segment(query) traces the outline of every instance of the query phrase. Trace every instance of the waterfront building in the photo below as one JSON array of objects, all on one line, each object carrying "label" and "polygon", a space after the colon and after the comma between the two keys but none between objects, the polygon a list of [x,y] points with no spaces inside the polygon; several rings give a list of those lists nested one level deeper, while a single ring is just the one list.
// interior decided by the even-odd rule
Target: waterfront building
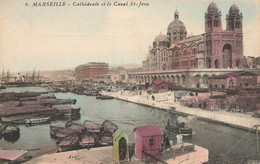
[{"label": "waterfront building", "polygon": [[253,73],[242,71],[244,72],[229,73],[211,77],[209,79],[209,88],[224,90],[225,89],[237,89],[251,87],[256,87],[257,85],[257,75]]},{"label": "waterfront building", "polygon": [[207,68],[239,68],[243,67],[243,43],[242,20],[242,14],[237,6],[234,3],[230,8],[226,20],[226,30],[222,29],[221,13],[216,5],[213,1],[208,7],[205,16],[205,33],[200,35],[192,36],[187,36],[187,32],[185,24],[180,20],[178,11],[176,10],[174,14],[174,19],[168,26],[166,35],[161,33],[154,38],[153,47],[149,50],[147,59],[143,63],[143,71],[173,70],[180,69]]},{"label": "waterfront building", "polygon": [[234,4],[230,7],[227,15],[226,16],[226,29],[222,29],[222,23],[221,19],[222,15],[216,4],[212,1],[209,5],[205,13],[204,22],[205,33],[194,36],[187,36],[187,32],[185,24],[181,21],[179,12],[176,10],[174,14],[174,19],[168,26],[166,35],[161,33],[154,38],[153,46],[149,48],[148,54],[146,60],[142,62],[142,72],[134,73],[129,73],[129,82],[142,85],[145,84],[150,84],[157,79],[169,81],[172,86],[177,86],[187,88],[208,88],[208,77],[229,73],[245,71],[243,69],[248,69],[255,70],[258,66],[256,58],[246,57],[243,54],[243,16],[236,4]]},{"label": "waterfront building", "polygon": [[75,72],[75,76],[76,80],[83,80],[94,79],[101,76],[108,74],[109,66],[107,63],[99,62],[89,62],[91,63],[84,64],[77,67],[76,66]]},{"label": "waterfront building", "polygon": [[170,83],[168,81],[164,80],[155,80],[157,81],[153,81],[151,85],[151,86],[154,91],[168,91],[169,87],[170,87]]}]

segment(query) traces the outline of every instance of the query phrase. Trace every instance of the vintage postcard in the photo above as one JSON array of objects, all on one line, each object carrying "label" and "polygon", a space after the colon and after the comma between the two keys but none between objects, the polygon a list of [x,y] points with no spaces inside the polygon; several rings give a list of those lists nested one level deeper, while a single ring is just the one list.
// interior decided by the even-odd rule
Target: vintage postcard
[{"label": "vintage postcard", "polygon": [[107,0],[0,0],[0,163],[87,163],[91,164],[110,163],[167,163],[171,164],[184,163],[245,163],[250,164],[259,163],[260,157],[259,147],[260,103],[260,1],[255,0]]}]

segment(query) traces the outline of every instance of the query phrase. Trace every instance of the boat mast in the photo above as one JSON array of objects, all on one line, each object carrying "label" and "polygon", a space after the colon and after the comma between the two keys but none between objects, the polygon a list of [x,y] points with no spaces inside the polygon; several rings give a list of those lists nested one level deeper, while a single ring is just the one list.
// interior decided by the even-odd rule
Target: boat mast
[{"label": "boat mast", "polygon": [[258,163],[259,161],[259,155],[258,142],[258,127],[260,127],[259,123],[258,125],[257,123],[256,125],[253,126],[256,128],[256,156]]},{"label": "boat mast", "polygon": [[4,68],[3,68],[1,80],[3,83],[4,79],[4,74],[5,76]]},{"label": "boat mast", "polygon": [[39,81],[40,77],[40,70],[38,70],[37,80]]},{"label": "boat mast", "polygon": [[35,72],[36,68],[34,66],[34,70],[32,74],[32,75],[33,76],[31,77],[33,82],[35,79]]}]

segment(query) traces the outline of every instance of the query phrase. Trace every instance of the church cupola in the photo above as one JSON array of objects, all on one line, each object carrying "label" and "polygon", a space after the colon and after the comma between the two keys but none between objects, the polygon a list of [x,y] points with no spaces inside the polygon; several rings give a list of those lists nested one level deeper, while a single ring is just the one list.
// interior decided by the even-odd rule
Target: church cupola
[{"label": "church cupola", "polygon": [[186,28],[183,22],[179,20],[179,13],[176,8],[176,11],[174,13],[174,20],[168,25],[167,32],[167,37],[169,38],[170,44],[178,42],[184,40],[186,38],[187,34]]}]

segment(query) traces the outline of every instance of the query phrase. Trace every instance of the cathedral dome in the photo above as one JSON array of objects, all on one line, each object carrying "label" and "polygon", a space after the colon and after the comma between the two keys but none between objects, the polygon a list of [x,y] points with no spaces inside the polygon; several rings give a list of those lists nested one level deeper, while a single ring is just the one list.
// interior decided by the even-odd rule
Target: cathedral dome
[{"label": "cathedral dome", "polygon": [[186,28],[183,22],[179,20],[179,14],[177,10],[177,8],[174,14],[174,19],[168,26],[167,31],[167,35],[170,40],[170,44],[180,41],[186,38],[187,33]]},{"label": "cathedral dome", "polygon": [[207,10],[209,14],[211,11],[211,13],[214,12],[218,12],[218,8],[216,4],[213,2],[212,1],[209,5]]},{"label": "cathedral dome", "polygon": [[230,15],[235,14],[239,14],[239,7],[238,9],[237,5],[234,4],[230,7],[229,12]]},{"label": "cathedral dome", "polygon": [[160,34],[156,36],[154,42],[169,42],[168,38],[164,35],[161,33]]},{"label": "cathedral dome", "polygon": [[175,30],[175,32],[179,32],[184,31],[182,32],[186,33],[186,28],[183,22],[178,19],[176,19],[170,23],[168,27],[168,30],[166,30],[170,33],[173,33]]}]

